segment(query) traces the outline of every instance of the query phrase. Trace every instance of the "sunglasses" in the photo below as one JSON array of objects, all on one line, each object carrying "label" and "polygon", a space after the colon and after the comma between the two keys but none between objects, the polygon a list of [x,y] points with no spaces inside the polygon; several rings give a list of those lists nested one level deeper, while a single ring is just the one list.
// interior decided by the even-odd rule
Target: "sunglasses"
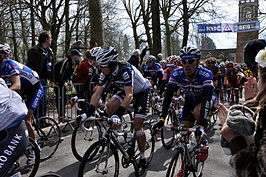
[{"label": "sunglasses", "polygon": [[216,62],[214,61],[211,62],[207,64],[210,65],[216,64]]},{"label": "sunglasses", "polygon": [[191,64],[195,62],[197,60],[195,59],[184,59],[180,61],[183,63],[181,64]]},{"label": "sunglasses", "polygon": [[233,68],[233,66],[227,66],[227,68]]}]

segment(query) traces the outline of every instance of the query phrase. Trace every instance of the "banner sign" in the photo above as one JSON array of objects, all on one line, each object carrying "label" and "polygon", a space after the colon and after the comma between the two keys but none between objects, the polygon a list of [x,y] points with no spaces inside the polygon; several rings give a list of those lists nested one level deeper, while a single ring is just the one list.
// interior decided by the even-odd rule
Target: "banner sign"
[{"label": "banner sign", "polygon": [[232,32],[243,32],[256,31],[260,30],[260,25],[259,21],[251,21],[247,22],[230,23],[212,24],[198,24],[198,33],[215,33]]}]

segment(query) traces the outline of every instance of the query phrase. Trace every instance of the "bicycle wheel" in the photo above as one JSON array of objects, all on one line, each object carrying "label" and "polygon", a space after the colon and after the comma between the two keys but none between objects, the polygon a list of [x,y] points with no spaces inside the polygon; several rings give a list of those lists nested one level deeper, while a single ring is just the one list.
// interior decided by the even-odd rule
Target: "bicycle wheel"
[{"label": "bicycle wheel", "polygon": [[106,143],[101,141],[96,141],[98,142],[93,143],[87,150],[84,155],[81,163],[79,167],[78,176],[79,177],[97,177],[95,176],[103,175],[113,177],[117,177],[119,173],[119,158],[118,153],[115,146],[114,145],[110,143]]},{"label": "bicycle wheel", "polygon": [[[30,137],[29,139],[29,143],[25,151],[21,157],[16,161],[7,174],[9,174],[5,177],[8,177],[18,173],[23,177],[34,177],[39,167],[40,161],[40,152],[38,147],[36,143]],[[30,163],[28,161],[29,154],[35,158],[30,158],[32,159]]]},{"label": "bicycle wheel", "polygon": [[97,141],[102,137],[102,133],[100,124],[98,122],[92,121],[84,121],[82,125],[75,128],[72,134],[71,141],[71,146],[72,152],[74,156],[78,161],[82,161],[82,158],[88,148],[92,144]]},{"label": "bicycle wheel", "polygon": [[[155,144],[154,136],[152,132],[151,125],[148,123],[144,123],[143,128],[143,129],[145,133],[146,138],[145,151],[145,156],[147,164],[148,165],[151,161],[153,157],[154,154]],[[135,141],[136,145],[135,143],[135,159],[137,159],[140,154],[140,151],[139,150],[137,141]]]},{"label": "bicycle wheel", "polygon": [[[56,151],[60,143],[61,135],[60,127],[54,119],[47,117],[43,117],[39,119],[38,119],[37,123],[35,127],[36,132],[36,138],[37,142],[41,149],[41,154],[40,152],[41,160],[41,161],[45,160],[51,157]],[[45,122],[46,127],[45,128],[41,128],[39,124],[41,122]]]},{"label": "bicycle wheel", "polygon": [[[204,166],[204,162],[199,161],[197,157],[195,159],[195,172],[193,172],[194,174],[194,176],[198,177],[202,177],[202,173]],[[199,151],[197,154],[198,156]]]},{"label": "bicycle wheel", "polygon": [[174,125],[172,124],[175,122],[173,122],[175,118],[174,116],[175,116],[173,112],[171,111],[170,111],[165,120],[164,126],[161,130],[161,137],[162,143],[164,148],[168,150],[173,147],[175,139],[175,130],[172,128],[168,126]]},{"label": "bicycle wheel", "polygon": [[186,169],[186,161],[185,154],[183,150],[184,149],[179,148],[176,152],[171,161],[167,170],[167,172],[166,177],[187,177],[188,173]]}]

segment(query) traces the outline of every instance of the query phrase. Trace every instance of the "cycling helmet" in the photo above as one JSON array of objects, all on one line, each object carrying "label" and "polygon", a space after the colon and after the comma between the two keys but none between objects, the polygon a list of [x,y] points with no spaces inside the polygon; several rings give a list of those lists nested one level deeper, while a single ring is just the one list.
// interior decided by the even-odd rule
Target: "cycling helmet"
[{"label": "cycling helmet", "polygon": [[152,55],[150,55],[147,60],[147,63],[155,62],[156,61],[156,57]]},{"label": "cycling helmet", "polygon": [[[97,62],[99,66],[104,66],[102,67],[111,66],[109,65],[117,62],[118,54],[118,53],[116,49],[112,47],[107,47],[109,48],[95,49],[91,54],[94,56],[96,56],[96,62]],[[99,50],[98,53],[96,50]]]},{"label": "cycling helmet", "polygon": [[175,55],[170,56],[168,58],[168,62],[171,63],[175,62],[175,61],[179,60],[179,57]]},{"label": "cycling helmet", "polygon": [[162,66],[163,65],[167,64],[167,61],[166,60],[162,60],[159,62]]},{"label": "cycling helmet", "polygon": [[93,60],[96,60],[96,57],[99,52],[101,49],[101,47],[95,47],[89,50],[87,50],[86,54],[86,58]]},{"label": "cycling helmet", "polygon": [[217,59],[213,57],[209,57],[211,58],[207,58],[205,61],[205,64],[208,64],[206,65],[211,64],[216,64],[217,63]]},{"label": "cycling helmet", "polygon": [[4,53],[5,55],[9,55],[11,51],[10,47],[6,45],[2,44],[0,44],[0,53]]},{"label": "cycling helmet", "polygon": [[230,61],[226,64],[226,67],[230,67],[233,68],[234,67],[234,63]]},{"label": "cycling helmet", "polygon": [[191,47],[184,47],[184,48],[180,50],[180,58],[183,59],[193,58],[200,59],[201,55],[201,53],[199,49]]}]

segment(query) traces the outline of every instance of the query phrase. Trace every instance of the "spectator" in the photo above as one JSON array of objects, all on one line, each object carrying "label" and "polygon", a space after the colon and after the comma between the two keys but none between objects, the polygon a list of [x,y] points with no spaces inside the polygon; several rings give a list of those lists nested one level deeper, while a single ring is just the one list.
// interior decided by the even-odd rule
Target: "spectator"
[{"label": "spectator", "polygon": [[59,119],[61,122],[65,122],[69,119],[65,117],[65,107],[67,99],[66,98],[66,92],[68,88],[72,85],[72,76],[74,72],[74,70],[78,65],[79,60],[82,55],[82,53],[76,49],[71,49],[70,54],[67,58],[56,63],[54,68],[54,72],[55,78],[54,76],[55,81],[55,85],[54,89],[56,96],[56,103]]},{"label": "spectator", "polygon": [[132,64],[134,66],[141,71],[141,66],[143,62],[143,58],[144,58],[147,52],[148,48],[147,45],[142,51],[141,53],[139,49],[134,50],[133,53],[128,61],[128,63]]},{"label": "spectator", "polygon": [[[255,97],[255,101],[257,101],[259,105],[257,108],[257,116],[253,116],[256,120],[256,128],[254,133],[251,131],[248,134],[247,130],[252,130],[252,121],[245,121],[248,119],[239,119],[241,112],[236,116],[229,116],[233,114],[228,113],[228,109],[224,106],[220,104],[219,111],[219,116],[222,126],[221,133],[223,137],[229,144],[230,149],[232,154],[231,162],[231,166],[235,168],[236,176],[241,177],[249,177],[266,176],[266,155],[265,151],[266,145],[266,133],[265,135],[266,123],[265,119],[266,113],[266,61],[266,40],[256,40],[249,42],[245,48],[244,55],[244,60],[248,67],[253,71],[255,75],[258,75],[258,83],[256,77],[249,77],[248,82],[245,83],[245,99],[251,99]],[[238,115],[238,122],[234,122],[234,125],[239,125],[240,129],[231,128],[228,121],[231,117],[237,120]],[[247,140],[247,135],[252,135],[250,134],[254,134],[254,137],[251,142]],[[247,134],[243,134],[243,130],[247,133]]]},{"label": "spectator", "polygon": [[[46,116],[46,107],[47,99],[46,95],[48,86],[48,80],[53,81],[52,76],[54,64],[55,60],[53,56],[53,53],[50,47],[51,46],[52,38],[51,34],[48,31],[44,31],[39,35],[38,40],[38,44],[29,49],[28,54],[27,66],[38,73],[40,81],[44,88],[44,95],[40,101],[39,107],[37,111],[38,115],[35,116],[37,117],[41,117]],[[53,82],[50,83],[53,85]]]}]

